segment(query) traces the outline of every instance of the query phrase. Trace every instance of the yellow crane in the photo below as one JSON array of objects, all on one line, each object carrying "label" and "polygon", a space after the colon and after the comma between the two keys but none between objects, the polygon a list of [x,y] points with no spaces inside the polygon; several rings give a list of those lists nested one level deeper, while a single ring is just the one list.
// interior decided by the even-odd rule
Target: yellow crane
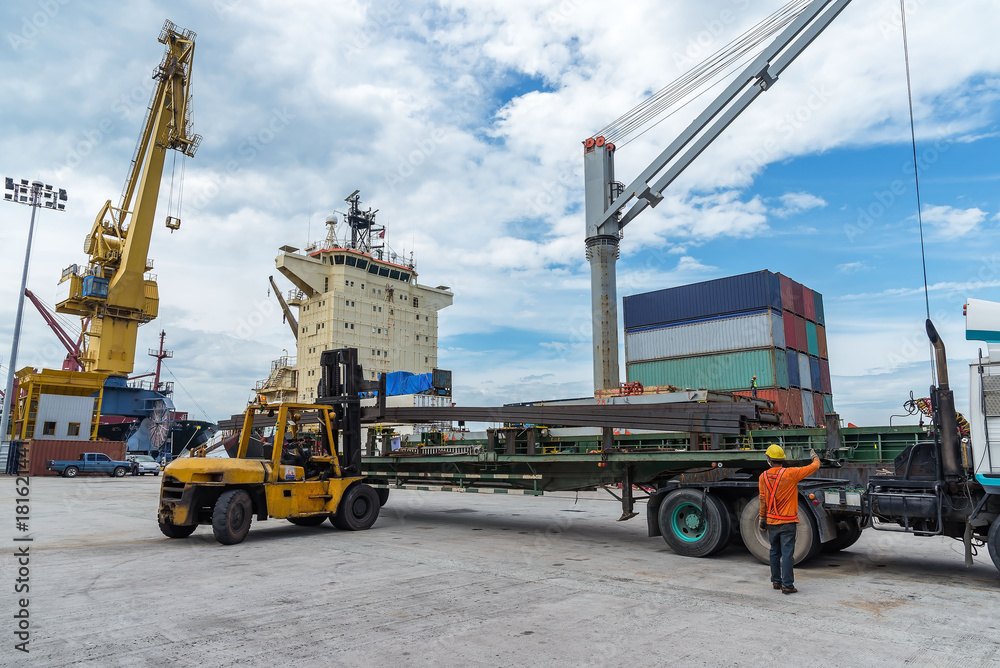
[{"label": "yellow crane", "polygon": [[[127,376],[133,369],[138,326],[156,318],[158,309],[158,288],[154,277],[146,273],[152,269],[152,263],[147,257],[167,150],[172,149],[190,157],[194,155],[202,137],[191,133],[190,110],[190,86],[196,34],[166,21],[157,40],[166,46],[163,59],[152,75],[157,82],[135,152],[119,206],[114,207],[110,199],[104,204],[83,244],[89,259],[85,270],[73,265],[64,270],[60,283],[69,282],[68,296],[56,304],[57,312],[78,315],[90,324],[83,327],[87,342],[86,351],[80,358],[86,371]],[[167,215],[166,224],[172,231],[180,227],[180,219]]]}]

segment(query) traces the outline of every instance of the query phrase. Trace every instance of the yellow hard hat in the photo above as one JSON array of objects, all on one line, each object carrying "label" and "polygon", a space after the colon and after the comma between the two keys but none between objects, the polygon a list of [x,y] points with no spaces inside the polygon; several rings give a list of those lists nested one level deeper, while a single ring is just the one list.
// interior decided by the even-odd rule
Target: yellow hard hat
[{"label": "yellow hard hat", "polygon": [[770,444],[766,451],[766,455],[769,459],[780,460],[785,459],[785,454],[782,448],[776,444]]}]

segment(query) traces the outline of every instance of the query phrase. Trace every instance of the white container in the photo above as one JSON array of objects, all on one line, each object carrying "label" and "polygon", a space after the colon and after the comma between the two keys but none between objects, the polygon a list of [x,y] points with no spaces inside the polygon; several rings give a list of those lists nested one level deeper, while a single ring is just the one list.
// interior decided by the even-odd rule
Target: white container
[{"label": "white container", "polygon": [[[808,390],[812,390],[811,379],[810,359],[808,355],[801,352],[798,356],[799,371],[801,388],[803,391]],[[811,408],[810,413],[814,412]],[[805,396],[805,392],[803,392],[803,397]]]},{"label": "white container", "polygon": [[764,348],[785,348],[783,323],[780,312],[768,310],[762,312],[676,324],[664,327],[626,332],[625,341],[626,364],[640,362]]}]

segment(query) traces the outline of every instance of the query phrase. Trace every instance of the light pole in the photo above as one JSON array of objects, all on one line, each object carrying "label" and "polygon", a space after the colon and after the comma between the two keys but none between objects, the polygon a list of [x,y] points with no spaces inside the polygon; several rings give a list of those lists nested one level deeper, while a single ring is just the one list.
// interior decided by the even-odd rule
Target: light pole
[{"label": "light pole", "polygon": [[5,180],[4,200],[30,206],[32,210],[15,321],[12,346],[9,362],[9,369],[4,396],[4,406],[0,424],[0,442],[6,441],[11,415],[16,406],[16,397],[12,396],[20,334],[25,292],[29,265],[36,211],[40,207],[58,211],[65,211],[66,191],[62,189],[54,190],[52,186],[38,181],[30,183],[24,178],[17,182],[7,176]]}]

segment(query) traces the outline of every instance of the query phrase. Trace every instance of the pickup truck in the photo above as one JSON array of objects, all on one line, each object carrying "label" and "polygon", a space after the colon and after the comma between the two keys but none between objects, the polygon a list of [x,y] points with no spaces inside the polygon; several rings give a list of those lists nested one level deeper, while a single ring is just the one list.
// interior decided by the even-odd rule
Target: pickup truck
[{"label": "pickup truck", "polygon": [[130,469],[132,463],[125,461],[117,461],[112,459],[104,453],[84,453],[79,455],[79,460],[72,460],[48,461],[46,467],[49,471],[54,471],[67,478],[75,477],[79,473],[104,473],[114,477],[124,477]]}]

